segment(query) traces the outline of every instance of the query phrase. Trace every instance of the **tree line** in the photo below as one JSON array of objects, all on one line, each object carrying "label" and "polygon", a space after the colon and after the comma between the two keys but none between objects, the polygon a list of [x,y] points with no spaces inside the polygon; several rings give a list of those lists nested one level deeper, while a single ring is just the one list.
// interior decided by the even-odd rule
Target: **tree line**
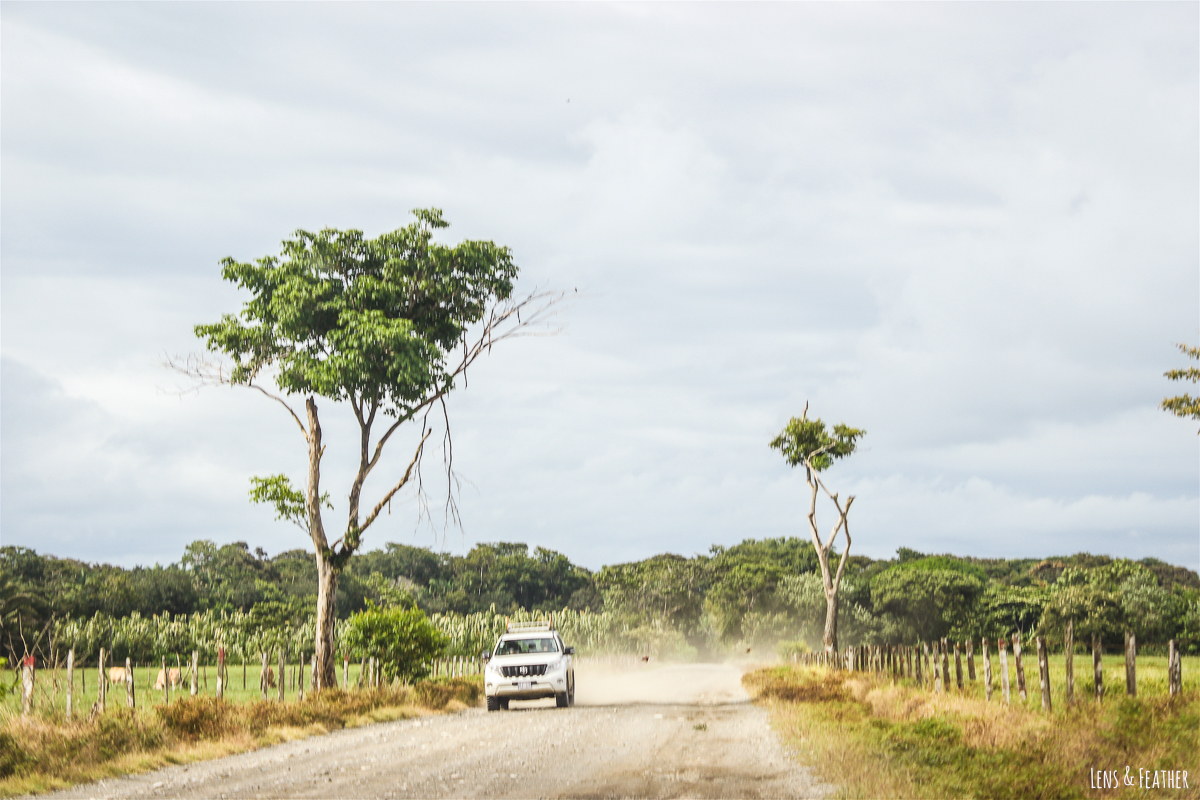
[{"label": "tree line", "polygon": [[[665,656],[696,658],[748,648],[820,648],[826,610],[824,582],[813,543],[797,538],[751,540],[688,557],[668,553],[591,572],[559,552],[518,543],[480,543],[463,557],[396,543],[351,557],[339,583],[335,607],[340,620],[370,608],[410,607],[432,616],[575,611],[604,612],[621,646]],[[1098,633],[1109,647],[1120,648],[1124,629],[1134,630],[1140,643],[1157,644],[1175,638],[1185,653],[1200,653],[1200,578],[1196,572],[1151,558],[1135,561],[1085,554],[1045,559],[988,559],[926,554],[902,547],[891,560],[849,555],[839,589],[841,612],[840,637],[845,644],[904,643],[950,638],[1001,637],[1016,631],[1055,634],[1071,619],[1078,637]],[[295,626],[313,617],[318,577],[313,555],[297,549],[271,556],[242,542],[219,546],[203,539],[188,545],[178,563],[128,569],[39,554],[29,548],[0,546],[0,647],[12,660],[24,654],[53,621],[196,614],[237,615],[256,631]]]}]

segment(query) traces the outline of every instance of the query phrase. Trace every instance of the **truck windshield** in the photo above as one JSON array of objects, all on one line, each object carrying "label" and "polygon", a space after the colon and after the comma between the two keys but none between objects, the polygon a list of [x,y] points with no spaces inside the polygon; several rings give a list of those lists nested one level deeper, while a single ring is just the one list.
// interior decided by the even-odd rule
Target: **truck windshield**
[{"label": "truck windshield", "polygon": [[553,637],[533,638],[508,640],[500,642],[495,655],[507,655],[533,653],[549,653],[558,652],[558,645]]}]

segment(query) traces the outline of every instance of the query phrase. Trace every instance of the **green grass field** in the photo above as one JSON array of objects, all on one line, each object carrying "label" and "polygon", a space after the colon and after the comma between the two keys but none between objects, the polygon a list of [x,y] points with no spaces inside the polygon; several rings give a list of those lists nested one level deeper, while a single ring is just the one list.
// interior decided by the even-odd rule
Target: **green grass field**
[{"label": "green grass field", "polygon": [[[66,669],[38,669],[35,681],[34,706],[38,714],[52,716],[66,711]],[[229,682],[223,697],[230,702],[241,703],[264,699],[259,684],[261,662],[245,664],[227,663]],[[74,707],[77,713],[87,714],[98,698],[98,671],[94,665],[85,671],[77,668],[74,675]],[[160,704],[167,701],[163,691],[153,689],[160,666],[134,666],[135,698],[138,706]],[[202,665],[198,672],[197,695],[211,697],[216,695],[216,665]],[[106,700],[106,707],[127,707],[126,690],[123,684],[109,684]],[[297,699],[297,664],[289,664],[286,668],[285,700],[290,701]],[[20,712],[19,689],[0,703],[0,712]],[[360,663],[350,663],[349,668],[351,690],[357,686],[361,669]],[[170,702],[189,695],[190,685],[186,680],[182,686],[170,692]],[[278,679],[276,675],[277,686],[268,690],[266,699],[274,701],[279,698]],[[5,680],[11,683],[19,673],[10,671],[5,673]],[[342,665],[338,664],[337,676],[340,687],[344,679]],[[278,664],[272,664],[272,670],[278,673]]]}]

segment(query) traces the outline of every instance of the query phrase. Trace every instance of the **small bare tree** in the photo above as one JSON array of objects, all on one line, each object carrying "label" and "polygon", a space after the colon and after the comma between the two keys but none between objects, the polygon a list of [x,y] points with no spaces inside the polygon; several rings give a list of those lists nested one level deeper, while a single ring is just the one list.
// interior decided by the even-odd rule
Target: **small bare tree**
[{"label": "small bare tree", "polygon": [[[194,329],[209,351],[227,357],[229,364],[203,356],[169,359],[166,365],[190,378],[192,389],[211,384],[253,388],[286,409],[307,443],[308,461],[306,488],[300,492],[283,474],[254,479],[250,498],[273,505],[279,517],[297,523],[312,540],[318,572],[314,688],[336,687],[333,645],[337,576],[361,544],[363,535],[399,491],[420,475],[421,457],[430,434],[428,413],[440,408],[445,422],[446,475],[451,476],[452,447],[445,397],[479,357],[503,340],[532,333],[546,322],[562,293],[536,292],[517,300],[511,295],[517,270],[508,248],[473,240],[449,247],[432,242],[433,230],[448,227],[437,209],[414,211],[416,223],[368,241],[358,230],[299,231],[283,243],[283,253],[250,263],[223,260],[223,277],[253,294],[240,313]],[[330,544],[321,510],[328,507],[328,494],[321,493],[321,463],[325,450],[316,397],[349,403],[359,427],[358,466],[348,492],[346,529]],[[362,506],[364,483],[380,463],[386,445],[403,425],[420,421],[421,435],[406,468],[367,512]],[[447,515],[457,522],[452,484],[447,492]],[[287,394],[305,397],[302,412],[288,403]],[[269,373],[277,392],[262,385]]]},{"label": "small bare tree", "polygon": [[[801,417],[791,419],[783,431],[769,445],[780,451],[790,466],[803,465],[810,494],[809,508],[807,517],[813,542],[822,573],[823,587],[827,605],[823,642],[826,653],[838,652],[837,628],[838,616],[838,592],[851,546],[848,515],[855,498],[849,495],[843,503],[837,493],[830,492],[818,475],[838,460],[850,455],[856,450],[857,440],[865,434],[864,430],[851,428],[843,424],[834,425],[832,432],[828,431],[823,420],[807,420],[808,404]],[[831,500],[837,512],[837,520],[828,538],[822,541],[817,522],[817,500],[821,491]],[[845,535],[845,544],[835,573],[831,571],[829,556],[839,532]]]}]

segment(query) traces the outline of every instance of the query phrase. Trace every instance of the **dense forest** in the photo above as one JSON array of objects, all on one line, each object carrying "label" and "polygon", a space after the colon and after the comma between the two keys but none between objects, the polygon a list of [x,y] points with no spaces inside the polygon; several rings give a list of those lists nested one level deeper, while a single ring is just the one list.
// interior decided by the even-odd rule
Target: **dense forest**
[{"label": "dense forest", "polygon": [[[562,610],[605,612],[635,641],[655,640],[657,652],[684,657],[715,655],[742,647],[802,648],[819,644],[826,606],[812,543],[788,538],[751,540],[690,557],[668,554],[590,572],[557,552],[516,543],[479,544],[463,557],[390,542],[382,549],[354,555],[339,582],[337,611],[342,619],[370,605],[414,605],[431,614]],[[894,559],[880,560],[851,555],[841,590],[839,629],[842,642],[911,642],[945,636],[996,636],[1016,630],[1059,634],[1067,619],[1075,620],[1077,640],[1099,633],[1114,648],[1127,628],[1150,646],[1176,638],[1187,652],[1200,652],[1200,575],[1152,558],[1135,561],[1083,554],[1045,559],[988,559],[926,554],[900,547]],[[318,579],[312,553],[295,549],[272,557],[241,542],[220,546],[203,539],[190,544],[177,564],[131,569],[58,558],[19,547],[0,547],[0,647],[10,657],[23,653],[53,620],[237,612],[294,620],[312,616]]]}]

